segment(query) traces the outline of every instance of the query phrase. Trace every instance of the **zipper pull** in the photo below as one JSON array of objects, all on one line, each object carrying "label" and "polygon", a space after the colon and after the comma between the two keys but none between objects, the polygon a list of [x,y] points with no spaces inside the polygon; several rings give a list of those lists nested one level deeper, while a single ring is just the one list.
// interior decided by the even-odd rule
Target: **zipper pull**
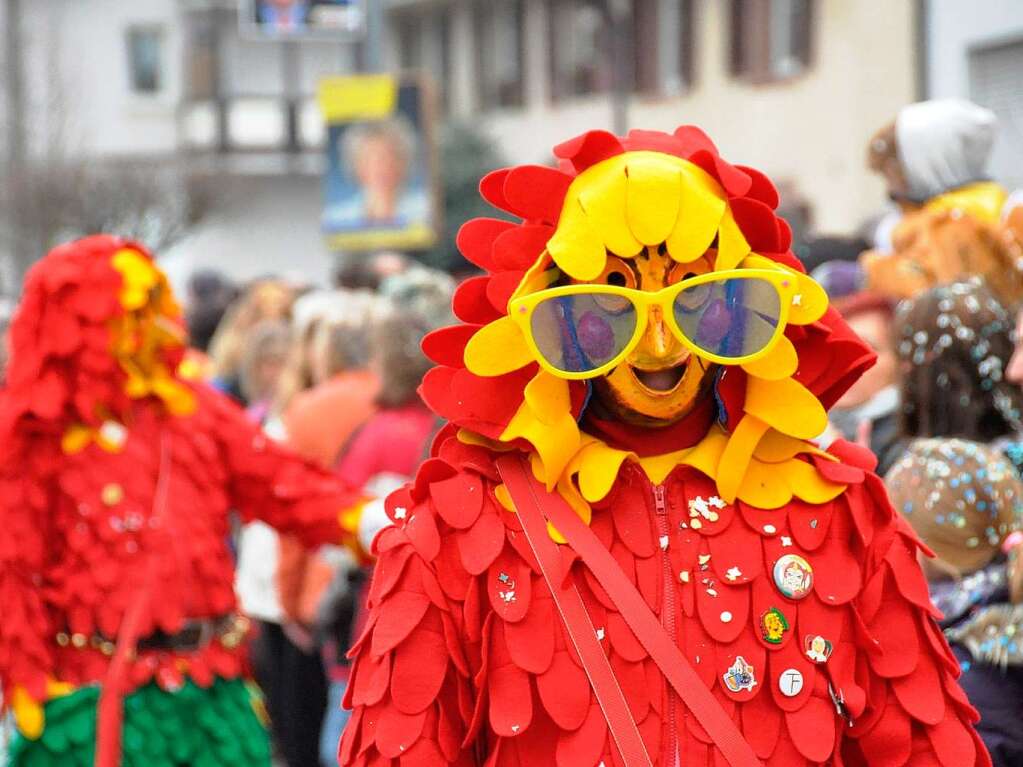
[{"label": "zipper pull", "polygon": [[654,493],[655,507],[657,514],[662,515],[666,514],[667,508],[665,493],[665,487],[662,485],[658,485],[654,487]]}]

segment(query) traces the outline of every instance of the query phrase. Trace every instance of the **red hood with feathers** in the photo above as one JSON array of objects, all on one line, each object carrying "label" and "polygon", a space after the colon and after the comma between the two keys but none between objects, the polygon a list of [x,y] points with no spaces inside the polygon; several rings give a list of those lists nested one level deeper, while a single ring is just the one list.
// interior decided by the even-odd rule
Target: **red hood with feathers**
[{"label": "red hood with feathers", "polygon": [[[633,130],[623,139],[604,131],[590,131],[554,148],[560,169],[531,165],[502,169],[488,174],[480,184],[481,195],[497,208],[522,220],[517,223],[491,218],[472,219],[461,228],[456,241],[463,255],[486,273],[462,282],[453,299],[454,314],[465,324],[440,329],[424,338],[423,351],[438,365],[426,374],[420,392],[429,407],[442,418],[492,439],[499,439],[522,402],[524,389],[536,372],[535,364],[503,376],[484,378],[467,371],[462,356],[469,339],[483,326],[505,315],[507,303],[529,268],[538,260],[556,229],[568,187],[578,174],[599,162],[628,151],[656,151],[685,159],[701,168],[722,185],[735,220],[754,252],[805,273],[791,249],[791,227],[774,213],[780,201],[774,185],[759,170],[726,162],[703,131],[693,126],[682,126],[673,133]],[[793,378],[812,392],[828,409],[876,359],[872,349],[856,336],[832,307],[818,322],[805,326],[790,325],[785,332],[797,350],[800,366]],[[743,413],[746,374],[736,366],[716,385],[720,421],[730,430]],[[579,418],[587,398],[587,384],[574,381],[571,386],[573,413]]]}]

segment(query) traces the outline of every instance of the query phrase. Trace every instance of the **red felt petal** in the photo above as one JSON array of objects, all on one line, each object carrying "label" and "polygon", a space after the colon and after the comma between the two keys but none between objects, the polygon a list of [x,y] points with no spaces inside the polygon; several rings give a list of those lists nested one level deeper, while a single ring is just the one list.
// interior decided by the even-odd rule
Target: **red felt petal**
[{"label": "red felt petal", "polygon": [[387,706],[383,710],[378,721],[375,736],[375,742],[380,753],[385,757],[394,758],[399,756],[413,746],[422,732],[427,712],[423,710],[416,714],[404,714],[394,706]]},{"label": "red felt petal", "polygon": [[520,622],[505,624],[505,633],[509,653],[514,662],[525,671],[535,674],[543,674],[551,665],[554,654],[556,624],[552,601],[546,589],[535,590],[526,616]]},{"label": "red felt petal", "polygon": [[430,604],[429,600],[424,594],[406,591],[402,591],[394,594],[381,604],[377,612],[377,620],[373,629],[371,651],[374,656],[379,656],[395,647],[420,623]]},{"label": "red felt petal", "polygon": [[644,558],[652,556],[655,550],[652,515],[648,512],[641,488],[627,486],[616,497],[616,506],[613,515],[617,535],[636,556]]},{"label": "red felt petal", "polygon": [[938,724],[945,716],[945,701],[937,667],[931,659],[922,656],[913,673],[892,680],[892,686],[895,696],[909,715],[926,724]]},{"label": "red felt petal", "polygon": [[779,249],[779,239],[775,216],[771,208],[763,203],[751,198],[739,198],[730,201],[730,207],[737,224],[753,250],[757,252],[773,252]]},{"label": "red felt petal", "polygon": [[487,297],[491,305],[501,312],[507,312],[507,305],[525,275],[525,271],[510,271],[497,274],[492,277],[487,287]]},{"label": "red felt petal", "polygon": [[401,579],[409,559],[414,554],[414,549],[410,547],[404,547],[394,551],[394,553],[387,556],[380,557],[374,570],[369,595],[372,602],[377,603],[389,595]]},{"label": "red felt petal", "polygon": [[530,267],[538,259],[545,249],[548,241],[554,233],[554,229],[549,226],[535,225],[525,225],[503,232],[494,242],[494,258],[500,268],[520,272]]},{"label": "red felt petal", "polygon": [[447,524],[456,529],[465,529],[471,526],[477,519],[483,506],[484,493],[483,484],[479,476],[471,473],[461,473],[453,477],[430,485],[430,493],[438,513]]},{"label": "red felt petal", "polygon": [[806,763],[805,759],[792,742],[787,733],[783,731],[779,734],[779,738],[774,752],[767,762],[767,767],[805,767]]},{"label": "red felt petal", "polygon": [[946,767],[954,767],[958,765],[974,765],[976,756],[976,747],[969,728],[961,721],[953,717],[945,717],[933,726],[926,728],[927,735],[941,763]]},{"label": "red felt petal", "polygon": [[877,465],[877,457],[867,447],[842,439],[837,439],[829,447],[828,452],[836,456],[844,463],[869,472],[873,472]]},{"label": "red felt petal", "polygon": [[836,729],[836,713],[832,702],[819,697],[811,696],[803,707],[785,715],[789,736],[802,755],[812,762],[825,762],[831,755],[835,743]]},{"label": "red felt petal", "polygon": [[742,197],[747,193],[752,185],[752,179],[746,174],[717,155],[706,150],[698,150],[689,157],[690,161],[697,165],[717,179],[730,197]]},{"label": "red felt petal", "polygon": [[727,535],[708,538],[707,543],[711,556],[710,563],[714,572],[722,582],[731,585],[737,585],[748,582],[758,577],[763,569],[763,558],[761,548],[760,536],[746,525],[740,523],[733,525]]},{"label": "red felt petal", "polygon": [[890,701],[885,708],[884,715],[878,719],[873,728],[860,739],[862,751],[869,757],[870,767],[902,767],[910,757],[912,745],[911,732],[911,721],[898,704]]},{"label": "red felt petal", "polygon": [[490,705],[489,710],[489,720],[494,733],[503,737],[514,737],[527,729],[532,718],[532,697],[528,675],[512,663],[492,670],[489,677]]},{"label": "red felt petal", "polygon": [[539,696],[544,707],[555,723],[563,730],[575,730],[582,725],[590,708],[591,699],[589,682],[583,670],[574,662],[566,651],[559,651],[554,653],[552,660],[548,669],[536,679]]},{"label": "red felt petal", "polygon": [[394,706],[406,713],[417,713],[424,710],[436,697],[442,685],[448,666],[447,646],[442,631],[427,630],[419,630],[395,651],[391,679],[391,694]]},{"label": "red felt petal", "polygon": [[789,529],[798,544],[807,551],[813,551],[820,547],[824,541],[831,523],[832,511],[832,504],[828,503],[817,505],[804,502],[794,497],[788,507]]},{"label": "red felt petal", "polygon": [[494,307],[487,296],[487,287],[491,279],[491,276],[478,276],[467,279],[460,284],[455,292],[452,303],[452,308],[456,316],[461,320],[467,323],[485,325],[501,317],[503,313]]},{"label": "red felt petal", "polygon": [[493,269],[492,249],[494,241],[499,234],[514,227],[513,223],[508,221],[490,218],[475,218],[462,225],[456,237],[456,245],[464,257],[472,263],[488,271]]},{"label": "red felt petal", "polygon": [[510,205],[524,213],[524,217],[553,224],[557,222],[561,212],[564,198],[572,179],[568,174],[544,166],[528,165],[514,168],[505,181],[504,194]]},{"label": "red felt petal", "polygon": [[357,672],[355,676],[351,703],[356,706],[373,705],[379,702],[388,689],[391,673],[391,655],[389,653],[382,656],[379,662],[374,661],[372,654],[361,654],[357,660]]},{"label": "red felt petal", "polygon": [[615,651],[626,660],[634,662],[645,659],[647,655],[645,648],[641,645],[631,629],[619,613],[609,610],[606,624],[607,634]]},{"label": "red felt petal", "polygon": [[[766,663],[766,651],[754,635],[753,630],[747,626],[744,631],[735,641],[725,645],[719,645],[715,648],[714,663],[716,674],[715,682],[723,694],[731,699],[744,704],[755,698],[763,698],[770,700],[770,694],[761,694],[768,683],[768,671]],[[751,668],[756,683],[751,690],[742,690],[735,692],[729,690],[725,682],[725,676],[740,655]]]},{"label": "red felt petal", "polygon": [[421,347],[425,355],[431,360],[439,365],[451,367],[464,367],[463,356],[464,350],[469,340],[481,326],[475,325],[456,325],[438,329],[427,334],[423,339]]},{"label": "red felt petal", "polygon": [[404,527],[405,531],[416,550],[425,561],[430,562],[434,560],[438,554],[440,547],[440,537],[434,514],[427,504],[422,504],[412,511]]},{"label": "red felt petal", "polygon": [[580,172],[601,161],[623,153],[624,149],[618,137],[608,131],[600,130],[591,130],[575,138],[555,146],[553,152],[556,157],[570,161],[575,169]]},{"label": "red felt petal", "polygon": [[[425,500],[429,494],[429,485],[450,478],[457,473],[455,469],[442,460],[431,458],[421,464],[416,473],[416,477],[410,492],[409,498],[414,502]],[[389,511],[391,506],[397,504],[406,506],[410,505],[401,495],[402,491],[398,491],[387,498],[387,503]]]},{"label": "red felt petal", "polygon": [[[817,676],[816,666],[810,662],[796,642],[789,642],[779,647],[778,651],[768,653],[769,680],[765,683],[770,685],[771,692],[776,705],[784,711],[791,712],[800,709],[812,695]],[[783,686],[790,681],[789,671],[798,672],[802,677],[802,689],[792,697],[782,693]]]},{"label": "red felt petal", "polygon": [[458,545],[462,561],[467,571],[474,576],[485,571],[497,556],[503,547],[505,538],[505,528],[496,512],[488,512],[481,514],[472,527],[466,530],[456,533]]},{"label": "red felt petal", "polygon": [[595,767],[603,754],[607,736],[607,725],[598,703],[594,700],[590,706],[582,725],[574,731],[565,732],[559,737],[555,750],[555,767]]},{"label": "red felt petal", "polygon": [[718,642],[727,643],[736,639],[746,626],[749,619],[750,599],[749,588],[747,584],[730,585],[728,581],[715,578],[712,570],[702,572],[698,571],[691,576],[695,593],[697,609],[701,622],[709,635]]},{"label": "red felt petal", "polygon": [[787,509],[783,507],[778,509],[766,510],[757,508],[739,500],[737,506],[747,526],[762,536],[771,537],[786,533],[787,529]]},{"label": "red felt petal", "polygon": [[523,619],[529,608],[531,596],[531,572],[512,547],[504,547],[489,568],[486,586],[490,603],[495,613],[506,622],[513,623]]},{"label": "red felt petal", "polygon": [[868,626],[871,633],[879,642],[880,653],[874,653],[870,655],[871,664],[877,674],[883,677],[897,677],[912,673],[917,666],[920,651],[918,634],[912,608],[903,600],[891,597],[896,592],[889,582],[883,605]]},{"label": "red felt petal", "polygon": [[754,750],[758,758],[765,759],[772,754],[777,743],[780,730],[782,712],[774,704],[769,694],[755,696],[750,700],[739,707],[741,713],[742,729],[743,734]]},{"label": "red felt petal", "polygon": [[513,212],[517,212],[509,207],[509,203],[505,197],[504,188],[505,181],[512,169],[510,168],[504,168],[492,171],[484,176],[481,180],[479,186],[479,190],[482,197],[496,207]]},{"label": "red felt petal", "polygon": [[843,604],[854,598],[859,592],[862,586],[861,567],[860,562],[849,548],[849,538],[830,536],[816,552],[806,557],[814,569],[814,591],[825,604]]},{"label": "red felt petal", "polygon": [[450,761],[434,741],[427,738],[420,738],[411,749],[400,756],[400,767],[435,767]]},{"label": "red felt petal", "polygon": [[756,199],[765,204],[773,210],[778,207],[780,199],[776,188],[766,175],[756,169],[743,165],[737,165],[735,167],[750,177],[752,183],[750,189],[747,193],[749,197]]}]

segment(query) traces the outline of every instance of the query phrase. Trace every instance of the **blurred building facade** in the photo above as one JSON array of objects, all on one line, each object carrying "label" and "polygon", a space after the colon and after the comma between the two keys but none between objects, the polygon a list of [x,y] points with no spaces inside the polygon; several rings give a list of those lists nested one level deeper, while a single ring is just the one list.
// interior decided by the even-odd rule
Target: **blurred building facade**
[{"label": "blurred building facade", "polygon": [[1015,0],[987,0],[981,3],[939,0],[928,0],[924,8],[926,36],[924,86],[929,98],[968,98],[994,111],[1000,119],[1000,133],[993,152],[990,170],[993,177],[1013,188],[1023,187],[1023,6]]},{"label": "blurred building facade", "polygon": [[[629,125],[670,131],[683,122],[700,125],[715,139],[726,158],[763,169],[780,184],[788,214],[800,225],[826,232],[846,233],[877,210],[883,199],[882,185],[864,169],[865,146],[871,133],[917,96],[918,4],[910,1],[868,0],[833,2],[822,0],[621,0],[632,20],[617,29],[631,38]],[[514,161],[546,161],[552,145],[588,128],[611,128],[612,46],[608,4],[592,0],[388,0],[386,45],[390,67],[429,70],[443,85],[443,101],[450,114],[484,121]]]},{"label": "blurred building facade", "polygon": [[368,0],[370,31],[363,42],[254,40],[238,32],[238,0],[3,0],[0,9],[19,8],[24,83],[18,120],[37,152],[50,142],[98,163],[186,163],[211,179],[212,209],[170,253],[168,263],[178,281],[195,266],[217,263],[239,278],[292,269],[319,283],[326,279],[330,260],[319,231],[324,130],[313,96],[323,75],[378,69],[427,72],[437,86],[442,116],[473,122],[492,134],[510,162],[548,162],[552,145],[589,128],[613,128],[615,76],[627,84],[629,126],[668,130],[686,122],[703,126],[730,160],[759,167],[780,183],[785,210],[797,229],[848,234],[883,204],[882,184],[864,169],[865,141],[903,105],[925,95],[973,97],[997,110],[1020,140],[1000,145],[996,170],[1023,165],[1015,159],[1023,150],[1018,68],[1023,60],[1023,19],[1016,0],[856,0]]},{"label": "blurred building facade", "polygon": [[[53,151],[103,168],[136,167],[164,175],[168,168],[185,168],[190,177],[202,177],[209,211],[165,253],[164,263],[179,287],[194,268],[216,265],[237,279],[251,278],[271,271],[293,273],[315,283],[327,282],[331,262],[320,232],[322,146],[324,131],[313,97],[320,77],[356,68],[358,47],[334,41],[270,41],[248,38],[239,32],[236,0],[48,0],[41,2],[6,0],[8,13],[13,5],[20,23],[17,54],[24,84],[16,117],[35,157],[41,161]],[[3,58],[11,61],[9,34]]]}]

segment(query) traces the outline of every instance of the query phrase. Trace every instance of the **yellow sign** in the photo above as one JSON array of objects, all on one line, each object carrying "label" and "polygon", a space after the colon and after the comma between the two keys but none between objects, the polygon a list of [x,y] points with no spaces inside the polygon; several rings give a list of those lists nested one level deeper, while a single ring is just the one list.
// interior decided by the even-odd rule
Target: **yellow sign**
[{"label": "yellow sign", "polygon": [[393,76],[383,74],[327,77],[319,82],[317,99],[326,123],[382,119],[393,113],[396,105],[398,84]]}]

